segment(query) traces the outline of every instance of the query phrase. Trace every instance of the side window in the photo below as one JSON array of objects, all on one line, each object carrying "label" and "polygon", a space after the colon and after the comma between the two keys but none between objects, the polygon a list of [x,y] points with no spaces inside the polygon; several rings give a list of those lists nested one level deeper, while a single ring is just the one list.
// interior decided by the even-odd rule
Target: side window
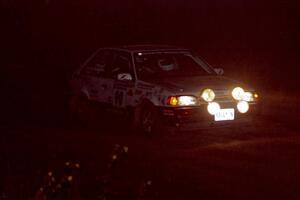
[{"label": "side window", "polygon": [[110,54],[108,51],[104,50],[100,51],[89,61],[83,69],[82,68],[81,74],[90,76],[99,77],[107,77],[108,68],[110,60]]},{"label": "side window", "polygon": [[131,65],[130,59],[130,55],[125,53],[119,53],[115,54],[113,62],[111,68],[111,77],[115,79],[117,79],[118,74],[125,73],[129,73],[133,78],[133,71]]}]

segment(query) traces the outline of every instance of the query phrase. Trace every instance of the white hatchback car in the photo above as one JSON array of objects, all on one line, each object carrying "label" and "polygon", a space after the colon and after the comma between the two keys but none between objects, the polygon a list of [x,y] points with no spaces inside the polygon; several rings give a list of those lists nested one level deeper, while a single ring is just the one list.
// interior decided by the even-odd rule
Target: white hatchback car
[{"label": "white hatchback car", "polygon": [[70,110],[75,115],[82,114],[83,107],[86,107],[86,102],[90,105],[97,105],[101,107],[101,110],[120,111],[127,114],[132,117],[133,127],[147,133],[158,132],[164,127],[188,128],[189,127],[200,127],[206,124],[212,125],[232,123],[243,119],[247,119],[257,112],[258,98],[258,94],[251,88],[239,82],[223,76],[217,73],[221,69],[214,69],[208,64],[188,49],[166,46],[149,45],[145,46],[126,46],[115,48],[101,48],[88,58],[86,62],[74,73],[70,82],[71,93]]}]

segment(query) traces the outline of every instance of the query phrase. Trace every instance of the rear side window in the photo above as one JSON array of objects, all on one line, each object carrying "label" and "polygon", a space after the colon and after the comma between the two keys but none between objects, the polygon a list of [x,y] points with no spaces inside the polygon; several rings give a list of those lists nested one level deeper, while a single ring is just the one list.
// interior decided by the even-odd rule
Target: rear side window
[{"label": "rear side window", "polygon": [[108,75],[108,69],[110,64],[111,56],[110,52],[106,50],[101,50],[90,60],[82,70],[81,73],[83,75],[98,77],[107,77]]},{"label": "rear side window", "polygon": [[130,58],[130,54],[123,52],[116,52],[114,56],[114,59],[111,66],[110,76],[115,79],[116,79],[117,75],[121,73],[127,73],[131,74],[132,77],[134,77],[134,73],[133,72]]}]

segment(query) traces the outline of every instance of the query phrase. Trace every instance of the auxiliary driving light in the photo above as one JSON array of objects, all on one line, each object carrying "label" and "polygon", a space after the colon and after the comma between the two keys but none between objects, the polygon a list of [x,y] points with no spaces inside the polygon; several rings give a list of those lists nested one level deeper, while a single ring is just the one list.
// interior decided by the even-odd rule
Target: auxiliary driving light
[{"label": "auxiliary driving light", "polygon": [[243,96],[242,100],[245,101],[249,102],[254,100],[253,95],[251,92],[245,92]]},{"label": "auxiliary driving light", "polygon": [[232,95],[235,100],[243,100],[244,94],[245,93],[243,88],[239,87],[237,87],[232,90]]},{"label": "auxiliary driving light", "polygon": [[237,108],[240,113],[245,113],[249,110],[249,106],[248,102],[244,101],[239,101],[237,105]]},{"label": "auxiliary driving light", "polygon": [[220,110],[220,105],[219,104],[215,102],[212,102],[208,104],[207,109],[209,113],[209,114],[214,115]]},{"label": "auxiliary driving light", "polygon": [[201,97],[206,101],[209,102],[213,101],[215,97],[215,94],[213,90],[211,89],[205,89],[202,93]]}]

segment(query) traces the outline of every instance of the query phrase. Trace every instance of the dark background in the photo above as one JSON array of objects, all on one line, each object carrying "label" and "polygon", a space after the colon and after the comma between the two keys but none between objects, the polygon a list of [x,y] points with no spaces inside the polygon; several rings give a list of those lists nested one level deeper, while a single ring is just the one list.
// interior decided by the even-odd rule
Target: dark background
[{"label": "dark background", "polygon": [[[299,83],[299,8],[298,1],[282,0],[192,0],[45,0],[0,0],[0,158],[0,199],[29,199],[42,185],[48,185],[48,172],[52,170],[57,184],[65,172],[65,162],[80,163],[80,172],[73,172],[74,182],[66,190],[71,196],[63,199],[78,199],[73,196],[92,199],[102,193],[128,193],[125,199],[140,191],[146,180],[153,180],[153,189],[149,199],[221,199],[299,199],[300,174],[299,145],[300,100]],[[170,44],[194,49],[213,66],[222,66],[225,70],[225,74],[249,84],[256,88],[262,103],[262,111],[249,126],[223,127],[169,135],[163,133],[148,139],[139,133],[125,133],[124,124],[111,120],[100,121],[97,117],[97,128],[82,127],[67,123],[68,77],[73,69],[80,66],[85,59],[99,47],[121,45],[127,44]],[[116,144],[129,146],[129,152],[125,159],[118,158],[117,165],[111,165],[111,156],[117,152]],[[106,166],[114,166],[110,177],[107,178]],[[122,184],[116,189],[110,185],[121,180]]]},{"label": "dark background", "polygon": [[66,84],[68,73],[82,63],[88,55],[101,46],[111,46],[127,44],[167,44],[193,48],[213,66],[222,66],[225,70],[225,74],[239,79],[256,87],[261,95],[278,91],[282,95],[289,95],[298,93],[299,59],[298,5],[296,1],[221,0],[217,1],[204,0],[200,1],[159,0],[134,0],[130,1],[94,0],[1,0],[1,60],[2,110],[6,119],[23,119],[24,115],[30,118],[41,118],[46,115],[53,116],[66,107],[64,101],[67,89]]}]

